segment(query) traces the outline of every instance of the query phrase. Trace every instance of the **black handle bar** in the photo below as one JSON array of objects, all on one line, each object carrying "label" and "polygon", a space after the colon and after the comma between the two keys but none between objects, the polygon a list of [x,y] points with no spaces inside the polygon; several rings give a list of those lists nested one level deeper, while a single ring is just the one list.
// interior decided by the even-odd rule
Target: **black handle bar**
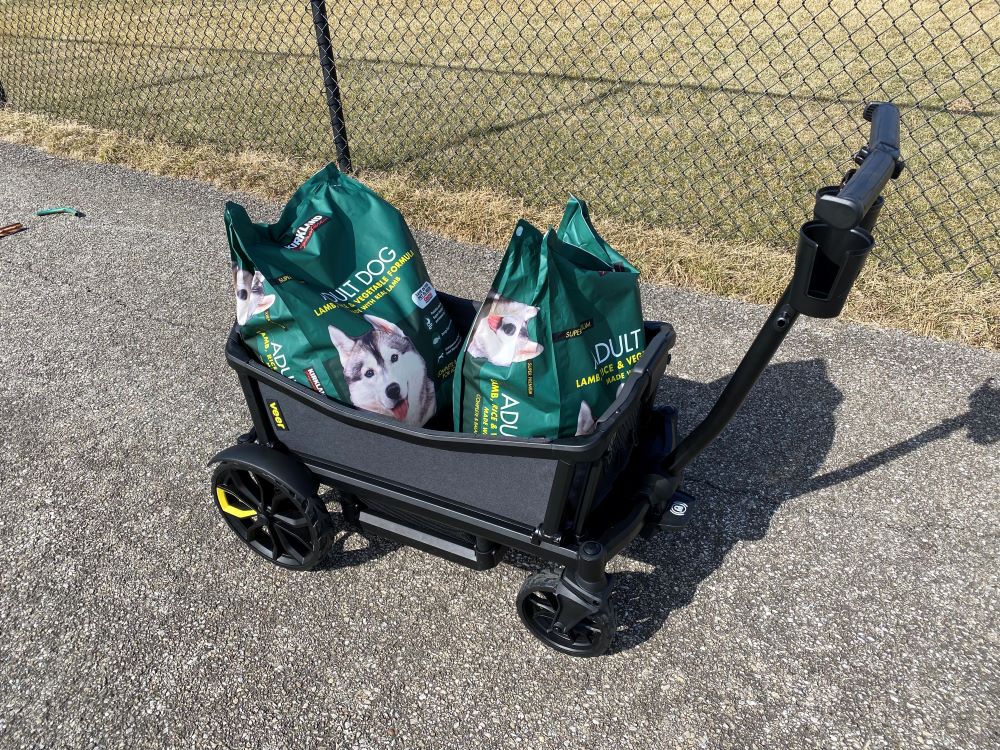
[{"label": "black handle bar", "polygon": [[860,166],[837,193],[823,195],[816,201],[815,214],[821,220],[838,229],[852,229],[860,224],[890,179],[896,179],[901,174],[904,164],[900,156],[900,113],[895,105],[888,103],[872,103],[865,109],[864,118],[872,123],[868,145],[860,150],[854,159]]},{"label": "black handle bar", "polygon": [[859,167],[847,175],[841,187],[820,188],[815,206],[815,220],[805,223],[800,231],[795,273],[787,288],[709,413],[663,460],[660,468],[667,482],[662,494],[669,498],[680,484],[685,467],[717,437],[730,421],[772,358],[800,314],[830,318],[839,315],[850,291],[875,243],[871,233],[881,207],[880,194],[890,179],[897,179],[905,167],[900,155],[900,113],[896,106],[888,103],[874,103],[865,108],[864,116],[871,124],[869,143],[854,157]]}]

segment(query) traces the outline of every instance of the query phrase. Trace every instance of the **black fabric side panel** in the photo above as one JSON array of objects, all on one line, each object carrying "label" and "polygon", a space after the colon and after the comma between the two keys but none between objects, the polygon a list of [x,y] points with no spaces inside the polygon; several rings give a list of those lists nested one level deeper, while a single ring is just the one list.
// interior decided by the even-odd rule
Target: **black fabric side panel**
[{"label": "black fabric side panel", "polygon": [[276,436],[288,449],[348,467],[356,471],[439,496],[506,519],[533,527],[543,521],[558,461],[450,451],[445,448],[416,445],[345,424],[321,414],[305,405],[262,384],[261,388],[266,404],[276,400],[287,430],[275,429]]}]

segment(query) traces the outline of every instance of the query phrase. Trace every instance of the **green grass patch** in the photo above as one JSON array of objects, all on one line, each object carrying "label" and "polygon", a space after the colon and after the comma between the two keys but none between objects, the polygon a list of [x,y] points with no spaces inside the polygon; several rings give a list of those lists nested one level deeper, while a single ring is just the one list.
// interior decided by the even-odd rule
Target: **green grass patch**
[{"label": "green grass patch", "polygon": [[[1000,5],[969,0],[626,0],[530,0],[512,5],[491,0],[392,0],[328,4],[354,159],[362,171],[402,173],[453,192],[488,190],[539,209],[560,203],[570,191],[587,198],[597,211],[635,227],[684,229],[712,241],[749,242],[789,249],[817,187],[839,178],[863,140],[862,101],[892,99],[903,108],[906,178],[890,188],[876,252],[885,265],[918,275],[964,272],[972,278],[994,279],[1000,266],[1000,146],[996,84],[1000,76]],[[308,4],[297,0],[189,3],[79,0],[56,4],[0,0],[0,76],[15,107],[161,141],[236,154],[249,150],[316,160],[331,158],[332,144]]]}]

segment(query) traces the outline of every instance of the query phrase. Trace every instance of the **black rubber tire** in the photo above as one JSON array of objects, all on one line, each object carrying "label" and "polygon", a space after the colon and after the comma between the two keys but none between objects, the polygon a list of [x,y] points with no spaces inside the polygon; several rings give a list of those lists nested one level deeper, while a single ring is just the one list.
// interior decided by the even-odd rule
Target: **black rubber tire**
[{"label": "black rubber tire", "polygon": [[523,584],[517,597],[517,609],[519,617],[529,632],[548,647],[567,655],[582,657],[593,657],[602,655],[608,650],[616,634],[618,623],[613,605],[608,601],[603,608],[588,616],[566,634],[555,633],[550,628],[557,606],[555,593],[561,577],[559,572],[545,571],[528,577]]},{"label": "black rubber tire", "polygon": [[[293,570],[308,570],[320,563],[332,546],[334,531],[331,516],[318,498],[305,496],[293,489],[278,476],[237,462],[222,461],[212,475],[212,495],[219,513],[233,532],[252,550],[271,563]],[[223,497],[228,507],[223,508]]]}]

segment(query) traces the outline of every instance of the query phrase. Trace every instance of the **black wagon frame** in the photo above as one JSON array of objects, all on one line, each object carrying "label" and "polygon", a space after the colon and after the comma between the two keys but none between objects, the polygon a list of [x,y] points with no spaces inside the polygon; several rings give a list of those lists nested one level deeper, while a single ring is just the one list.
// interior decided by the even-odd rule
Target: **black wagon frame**
[{"label": "black wagon frame", "polygon": [[[854,158],[858,165],[840,184],[819,189],[813,218],[801,228],[793,278],[709,414],[684,440],[678,441],[676,411],[656,404],[657,385],[671,359],[676,334],[668,323],[645,322],[646,351],[591,435],[556,441],[452,433],[447,423],[415,428],[336,402],[273,371],[255,359],[233,326],[226,345],[226,358],[238,375],[254,427],[214,458],[213,491],[224,519],[254,550],[282,566],[308,568],[320,561],[329,544],[329,520],[316,494],[320,483],[335,487],[345,518],[363,529],[482,571],[498,564],[507,549],[521,550],[557,566],[557,571],[529,576],[517,598],[518,613],[530,632],[547,645],[570,655],[595,656],[607,650],[617,628],[606,564],[637,536],[685,526],[695,502],[682,488],[684,468],[720,433],[736,412],[800,315],[837,317],[875,242],[871,233],[882,206],[881,190],[904,169],[899,152],[899,112],[892,104],[872,104],[863,113],[872,124],[869,142]],[[459,329],[467,332],[477,312],[473,302],[441,293],[442,300]]]},{"label": "black wagon frame", "polygon": [[[319,477],[350,494],[374,499],[385,513],[400,508],[422,514],[427,521],[478,537],[480,551],[490,542],[530,552],[541,552],[559,564],[573,565],[575,557],[569,538],[580,539],[590,531],[589,519],[596,500],[603,500],[613,487],[620,491],[636,469],[654,470],[673,434],[676,416],[670,409],[652,409],[656,386],[668,363],[676,337],[670,324],[646,323],[647,351],[592,435],[561,441],[492,437],[413,427],[336,402],[278,374],[255,359],[233,327],[226,347],[227,362],[237,371],[254,426],[253,443],[283,448]],[[355,456],[372,455],[374,463],[382,462],[387,440],[408,451],[423,451],[427,460],[420,477],[407,483],[359,470],[356,461],[343,461],[344,445],[337,438],[354,441],[351,451]],[[469,496],[468,470],[457,479],[457,492],[441,488],[441,476],[457,468],[453,461],[463,462],[482,473],[497,502],[490,508],[487,502],[471,503],[455,494]],[[400,527],[382,526],[416,546],[431,547],[440,554],[475,568],[493,567],[498,557],[478,551],[461,552],[405,535]],[[646,518],[645,509],[630,513],[631,523],[604,538],[604,545],[617,552],[637,534]],[[441,293],[442,300],[458,326],[466,331],[476,311],[472,302]],[[536,495],[509,500],[502,487],[491,486],[496,475],[522,481],[516,489]],[[658,446],[658,455],[632,454],[632,447],[641,444]],[[316,432],[330,438],[334,444],[313,442]],[[296,422],[305,419],[305,432],[298,432]]]}]

